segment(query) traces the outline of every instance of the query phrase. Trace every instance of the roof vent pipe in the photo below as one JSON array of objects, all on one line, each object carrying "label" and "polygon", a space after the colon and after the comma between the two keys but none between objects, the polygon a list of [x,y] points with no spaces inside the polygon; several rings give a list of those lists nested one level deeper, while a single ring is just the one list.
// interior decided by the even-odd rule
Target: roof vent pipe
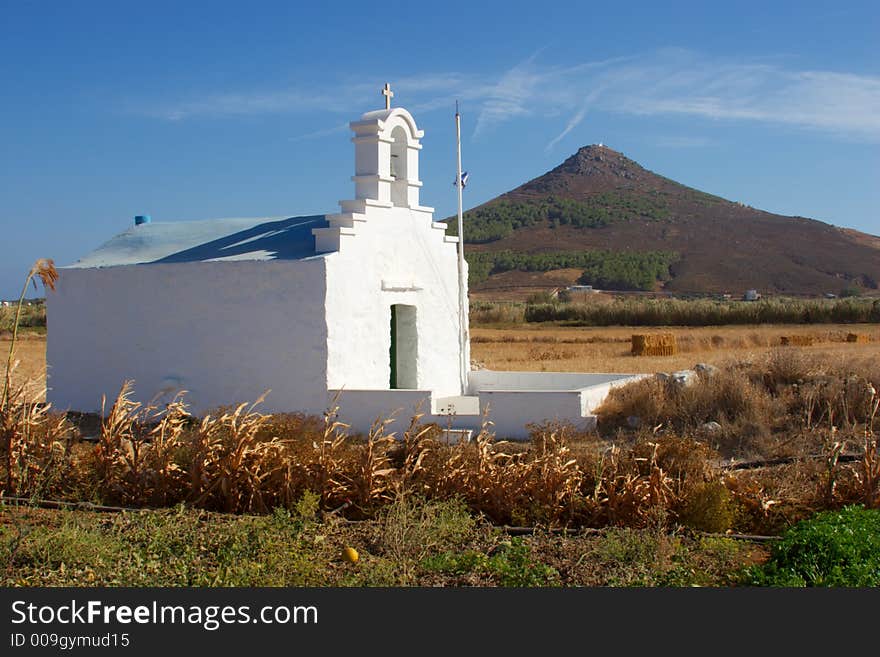
[{"label": "roof vent pipe", "polygon": [[138,215],[134,217],[134,222],[136,226],[152,222],[151,221],[151,215]]}]

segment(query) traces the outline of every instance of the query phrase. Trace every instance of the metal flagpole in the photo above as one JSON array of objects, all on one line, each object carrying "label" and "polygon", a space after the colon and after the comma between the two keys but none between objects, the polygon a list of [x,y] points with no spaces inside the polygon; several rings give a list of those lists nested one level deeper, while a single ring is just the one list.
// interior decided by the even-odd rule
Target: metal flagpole
[{"label": "metal flagpole", "polygon": [[458,194],[458,220],[457,224],[458,234],[458,266],[459,288],[459,319],[460,329],[459,333],[460,351],[460,381],[463,395],[467,394],[469,359],[468,352],[468,310],[464,278],[465,265],[464,252],[462,194],[463,189],[462,180],[460,111],[456,100],[456,111],[455,115],[457,148],[457,170],[456,183]]}]

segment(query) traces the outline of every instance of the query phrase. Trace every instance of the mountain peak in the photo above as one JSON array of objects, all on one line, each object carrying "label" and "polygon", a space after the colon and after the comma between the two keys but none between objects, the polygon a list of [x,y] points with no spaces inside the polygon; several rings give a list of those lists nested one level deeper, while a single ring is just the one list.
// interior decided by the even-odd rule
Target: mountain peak
[{"label": "mountain peak", "polygon": [[814,220],[774,215],[700,191],[657,174],[602,143],[583,146],[558,166],[466,214],[472,233],[481,237],[473,242],[475,250],[536,254],[566,251],[656,252],[676,256],[664,289],[688,292],[716,292],[755,289],[772,292],[813,294],[835,292],[850,283],[876,290],[880,279],[879,239],[852,231],[846,232]]},{"label": "mountain peak", "polygon": [[662,185],[659,178],[644,169],[636,162],[628,158],[621,153],[603,144],[593,144],[582,147],[554,169],[508,193],[504,196],[517,198],[532,197],[549,193],[560,194],[577,198],[595,193],[623,188],[631,188],[636,185],[654,188]]},{"label": "mountain peak", "polygon": [[582,147],[574,154],[564,161],[554,172],[573,175],[608,175],[620,177],[626,179],[631,179],[635,177],[636,172],[642,170],[637,163],[627,158],[623,154],[608,147],[603,144],[594,144]]},{"label": "mountain peak", "polygon": [[585,154],[590,155],[594,154],[611,153],[619,155],[622,154],[614,150],[603,143],[596,144],[593,144],[580,147],[575,155]]}]

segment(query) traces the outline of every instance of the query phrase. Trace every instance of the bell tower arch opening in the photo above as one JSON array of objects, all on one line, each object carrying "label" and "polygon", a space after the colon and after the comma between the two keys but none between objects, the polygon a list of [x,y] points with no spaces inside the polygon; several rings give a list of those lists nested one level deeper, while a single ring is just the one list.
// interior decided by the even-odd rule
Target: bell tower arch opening
[{"label": "bell tower arch opening", "polygon": [[390,177],[392,178],[391,201],[395,206],[408,206],[408,138],[407,133],[403,126],[398,125],[391,130],[390,159]]}]

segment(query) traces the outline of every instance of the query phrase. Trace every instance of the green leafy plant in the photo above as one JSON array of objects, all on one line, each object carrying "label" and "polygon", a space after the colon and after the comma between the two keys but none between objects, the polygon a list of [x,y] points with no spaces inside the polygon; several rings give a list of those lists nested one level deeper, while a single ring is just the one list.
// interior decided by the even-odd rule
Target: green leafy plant
[{"label": "green leafy plant", "polygon": [[792,526],[773,548],[770,560],[762,566],[749,568],[744,578],[750,584],[765,586],[788,586],[863,587],[880,585],[880,510],[866,509],[860,506],[850,506],[836,511],[826,511]]}]

